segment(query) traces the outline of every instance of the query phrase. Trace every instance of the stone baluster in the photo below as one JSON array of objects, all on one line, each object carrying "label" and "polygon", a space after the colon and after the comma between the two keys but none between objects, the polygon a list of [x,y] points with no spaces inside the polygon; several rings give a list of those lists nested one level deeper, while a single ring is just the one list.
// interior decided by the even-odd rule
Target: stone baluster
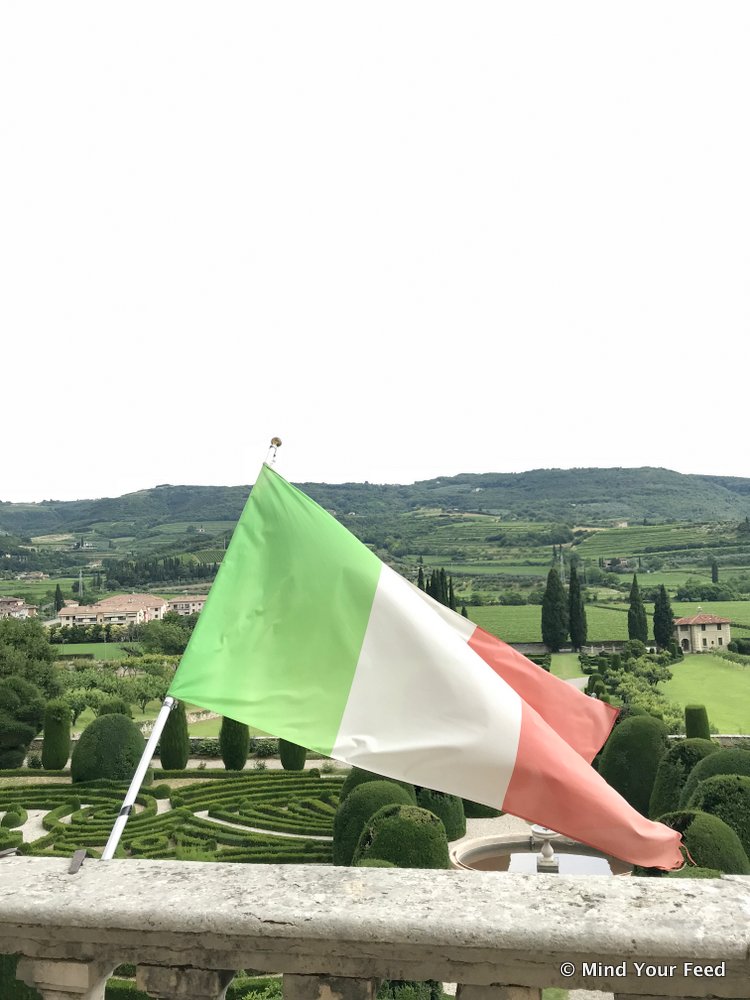
[{"label": "stone baluster", "polygon": [[110,964],[57,960],[48,960],[21,958],[16,969],[16,978],[37,990],[44,1000],[103,1000],[106,981],[112,974],[114,966]]},{"label": "stone baluster", "polygon": [[316,975],[283,974],[283,990],[284,1000],[375,1000],[379,980],[372,978],[356,978]]},{"label": "stone baluster", "polygon": [[235,971],[219,970],[210,970],[185,967],[138,965],[136,969],[136,982],[137,988],[144,991],[157,1000],[224,1000],[227,987],[235,975]]}]

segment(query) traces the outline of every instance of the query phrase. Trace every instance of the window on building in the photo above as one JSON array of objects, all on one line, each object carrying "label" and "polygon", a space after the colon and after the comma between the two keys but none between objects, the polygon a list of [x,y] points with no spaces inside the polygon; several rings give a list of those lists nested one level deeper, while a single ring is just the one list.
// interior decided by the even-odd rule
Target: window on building
[{"label": "window on building", "polygon": [[706,625],[704,624],[701,625],[701,630],[704,631],[706,631]]},{"label": "window on building", "polygon": [[705,648],[707,645],[707,639],[705,636],[702,641],[702,644]]},{"label": "window on building", "polygon": [[722,637],[718,637],[718,645],[721,646],[723,645],[723,641]]},{"label": "window on building", "polygon": [[717,624],[716,626],[717,630],[721,630],[722,626],[721,624]]}]

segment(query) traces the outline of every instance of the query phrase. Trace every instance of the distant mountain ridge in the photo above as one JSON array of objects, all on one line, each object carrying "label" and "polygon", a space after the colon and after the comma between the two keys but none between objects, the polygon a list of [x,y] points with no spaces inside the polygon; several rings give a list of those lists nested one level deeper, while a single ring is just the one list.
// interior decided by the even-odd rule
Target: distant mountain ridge
[{"label": "distant mountain ridge", "polygon": [[[421,507],[457,511],[485,512],[511,518],[584,524],[605,520],[692,521],[740,521],[750,514],[750,478],[682,474],[662,468],[586,468],[582,469],[542,469],[519,473],[468,473],[402,485],[301,483],[297,485],[323,506],[339,515],[383,515],[403,513]],[[165,484],[115,498],[23,504],[0,502],[0,531],[24,535],[85,531],[103,523],[124,523],[140,528],[155,524],[212,521],[237,521],[246,501],[250,486],[171,486]]]}]

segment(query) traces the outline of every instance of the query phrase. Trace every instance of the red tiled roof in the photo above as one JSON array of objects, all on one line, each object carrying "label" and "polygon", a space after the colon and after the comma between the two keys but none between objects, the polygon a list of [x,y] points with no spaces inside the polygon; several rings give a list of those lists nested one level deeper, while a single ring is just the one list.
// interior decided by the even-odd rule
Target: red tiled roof
[{"label": "red tiled roof", "polygon": [[731,619],[708,614],[699,614],[694,616],[676,619],[674,624],[679,625],[721,624],[730,623]]}]

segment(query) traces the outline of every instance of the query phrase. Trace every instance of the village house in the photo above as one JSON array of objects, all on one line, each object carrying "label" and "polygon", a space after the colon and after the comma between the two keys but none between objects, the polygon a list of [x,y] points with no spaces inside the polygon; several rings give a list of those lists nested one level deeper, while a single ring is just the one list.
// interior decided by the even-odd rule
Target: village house
[{"label": "village house", "polygon": [[10,617],[20,619],[24,619],[36,616],[37,612],[37,606],[29,605],[21,598],[9,596],[0,596],[0,619]]},{"label": "village house", "polygon": [[116,625],[141,624],[162,619],[167,609],[167,601],[160,597],[147,594],[131,594],[107,598],[95,604],[89,605],[67,605],[58,611],[58,619],[62,625]]},{"label": "village house", "polygon": [[700,613],[694,616],[676,619],[674,623],[674,636],[683,652],[705,652],[712,648],[726,647],[731,640],[730,626],[732,620],[710,614]]},{"label": "village house", "polygon": [[168,611],[185,616],[201,613],[207,599],[206,595],[185,595],[178,598],[172,599],[168,601]]}]

